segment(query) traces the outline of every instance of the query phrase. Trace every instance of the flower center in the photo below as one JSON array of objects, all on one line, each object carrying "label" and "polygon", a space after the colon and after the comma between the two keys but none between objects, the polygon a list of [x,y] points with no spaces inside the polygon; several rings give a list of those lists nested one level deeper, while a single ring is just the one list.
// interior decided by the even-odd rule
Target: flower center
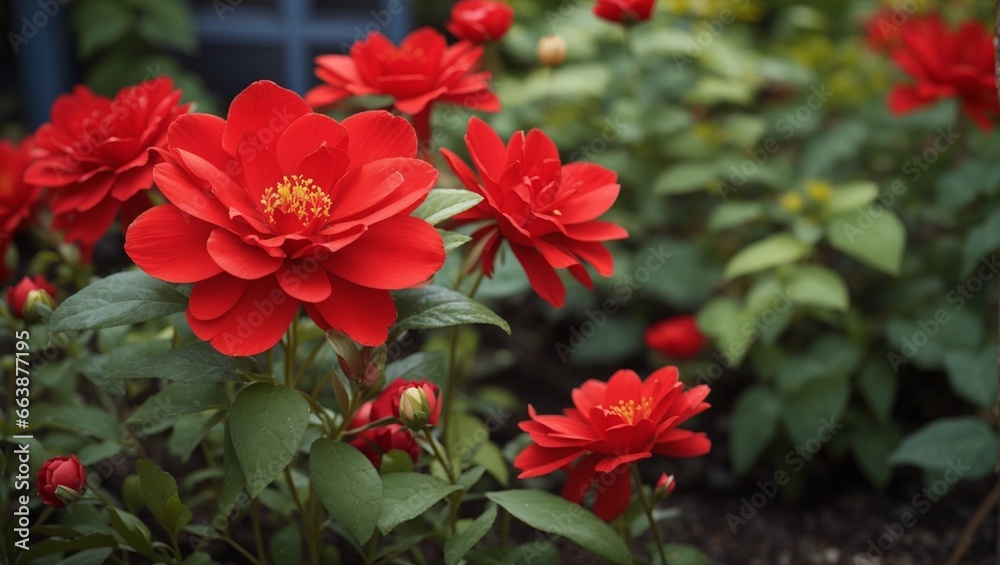
[{"label": "flower center", "polygon": [[635,400],[619,400],[617,405],[613,405],[607,408],[607,410],[618,415],[629,424],[634,424],[637,419],[647,418],[650,416],[651,398],[643,396],[637,404]]},{"label": "flower center", "polygon": [[283,176],[283,180],[274,187],[267,188],[260,201],[263,206],[271,224],[276,223],[275,216],[275,210],[289,215],[294,214],[306,226],[314,219],[318,217],[330,217],[331,199],[322,188],[313,184],[313,179],[304,178],[300,175]]}]

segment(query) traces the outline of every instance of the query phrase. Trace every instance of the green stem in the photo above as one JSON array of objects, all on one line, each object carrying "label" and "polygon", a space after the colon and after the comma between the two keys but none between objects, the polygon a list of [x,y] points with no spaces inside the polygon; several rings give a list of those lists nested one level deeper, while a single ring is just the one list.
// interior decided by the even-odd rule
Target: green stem
[{"label": "green stem", "polygon": [[[455,470],[451,463],[450,459],[445,457],[438,445],[438,443],[431,433],[429,427],[423,430],[425,437],[430,445],[435,457],[443,466],[451,484],[456,484],[458,479],[456,475]],[[449,508],[449,530],[454,535],[457,531],[458,512],[461,501],[461,492],[456,492],[448,496]]]},{"label": "green stem", "polygon": [[632,25],[623,25],[623,42],[626,55],[630,85],[632,90],[632,97],[639,103],[639,87],[641,70],[638,64],[638,60],[633,50],[632,43],[632,32],[631,34]]},{"label": "green stem", "polygon": [[450,481],[454,484],[456,478],[454,474],[450,459],[446,458],[441,451],[436,440],[431,433],[429,428],[425,428],[423,432],[430,446],[435,457],[440,461],[448,476]]},{"label": "green stem", "polygon": [[294,382],[295,368],[296,341],[297,325],[297,318],[293,318],[292,322],[288,330],[285,346],[285,372],[284,377],[286,385],[296,388],[298,382]]},{"label": "green stem", "polygon": [[366,565],[371,565],[375,563],[376,552],[378,547],[379,533],[377,527],[373,532],[371,540],[369,546],[369,550],[365,560]]},{"label": "green stem", "polygon": [[251,565],[263,565],[263,562],[259,561],[256,557],[228,536],[224,536],[220,538],[227,543],[243,556]]},{"label": "green stem", "polygon": [[[317,342],[310,352],[305,362],[299,369],[295,379],[297,383],[301,382],[310,366],[315,360],[322,348],[327,343],[326,339],[321,337]],[[322,382],[323,383],[327,382],[325,378]]]},{"label": "green stem", "polygon": [[304,527],[304,531],[311,564],[315,565],[319,563],[316,531],[312,524],[306,521],[307,515],[305,508],[300,498],[291,473],[291,467],[287,465],[284,471],[284,476],[290,491],[292,498]]},{"label": "green stem", "polygon": [[658,526],[653,516],[652,507],[645,494],[642,481],[637,468],[634,466],[631,467],[632,477],[635,483],[639,498],[642,505],[651,529],[661,561],[661,565],[667,565],[666,555],[662,539]]},{"label": "green stem", "polygon": [[259,562],[266,563],[267,560],[260,522],[260,505],[258,499],[252,500],[251,519],[254,538]]}]

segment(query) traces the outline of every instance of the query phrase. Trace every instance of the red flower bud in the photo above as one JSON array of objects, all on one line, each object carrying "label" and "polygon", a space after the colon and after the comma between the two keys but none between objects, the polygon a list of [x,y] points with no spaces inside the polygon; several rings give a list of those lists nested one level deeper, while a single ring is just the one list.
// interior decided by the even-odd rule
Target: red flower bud
[{"label": "red flower bud", "polygon": [[36,480],[39,493],[43,503],[49,506],[60,508],[77,501],[86,489],[87,479],[85,470],[75,454],[69,457],[56,457],[46,461],[36,475]]},{"label": "red flower bud", "polygon": [[691,359],[697,356],[706,344],[706,338],[699,330],[694,316],[684,315],[661,321],[648,328],[645,335],[646,344],[651,348],[669,357],[681,360]]},{"label": "red flower bud", "polygon": [[53,298],[57,292],[55,287],[45,279],[44,275],[38,274],[33,278],[25,276],[16,285],[9,288],[6,296],[7,304],[12,314],[17,318],[24,318],[32,313],[34,304],[40,301],[46,303],[51,307],[55,305]]},{"label": "red flower bud", "polygon": [[671,494],[675,488],[676,484],[674,476],[663,473],[657,482],[654,491],[657,498],[665,498]]}]

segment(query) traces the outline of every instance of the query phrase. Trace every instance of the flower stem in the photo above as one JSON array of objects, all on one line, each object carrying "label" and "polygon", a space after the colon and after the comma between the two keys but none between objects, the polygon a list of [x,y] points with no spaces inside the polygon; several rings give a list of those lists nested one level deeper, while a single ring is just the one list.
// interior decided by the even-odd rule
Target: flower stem
[{"label": "flower stem", "polygon": [[[435,456],[444,468],[451,484],[456,484],[458,478],[455,473],[452,465],[450,459],[445,456],[440,449],[437,441],[431,433],[429,428],[424,428],[423,432]],[[449,526],[452,534],[456,533],[457,527],[458,510],[461,499],[460,491],[448,497],[449,505]]]},{"label": "flower stem", "polygon": [[626,55],[630,86],[631,86],[633,98],[638,102],[639,96],[640,70],[637,57],[634,52],[632,44],[632,25],[623,25],[623,42]]},{"label": "flower stem", "polygon": [[319,563],[316,531],[312,523],[307,520],[307,513],[299,495],[292,476],[290,466],[286,466],[284,470],[284,476],[300,518],[303,524],[307,547],[310,558],[310,563],[314,565]]},{"label": "flower stem", "polygon": [[632,477],[635,483],[639,498],[649,523],[657,548],[661,561],[661,565],[667,565],[666,555],[662,539],[658,526],[653,516],[652,507],[645,494],[642,481],[637,468],[634,465],[631,469],[632,473]]},{"label": "flower stem", "polygon": [[252,502],[251,517],[252,528],[259,562],[263,563],[267,562],[260,521],[260,504],[258,499],[254,499]]}]

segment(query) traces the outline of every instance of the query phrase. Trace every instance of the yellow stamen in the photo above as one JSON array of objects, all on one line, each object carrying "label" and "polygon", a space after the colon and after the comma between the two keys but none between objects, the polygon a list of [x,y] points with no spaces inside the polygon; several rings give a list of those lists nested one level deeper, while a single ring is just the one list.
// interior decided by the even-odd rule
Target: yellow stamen
[{"label": "yellow stamen", "polygon": [[651,398],[647,397],[641,397],[639,405],[633,400],[619,400],[617,405],[613,405],[607,408],[607,410],[616,414],[629,424],[634,424],[637,419],[649,418],[651,410]]},{"label": "yellow stamen", "polygon": [[300,175],[285,176],[275,187],[266,189],[260,201],[265,208],[264,212],[268,215],[270,223],[275,224],[274,211],[280,211],[285,214],[295,214],[304,225],[308,225],[313,219],[320,216],[329,217],[332,201],[322,188],[313,184],[313,179],[304,178]]}]

